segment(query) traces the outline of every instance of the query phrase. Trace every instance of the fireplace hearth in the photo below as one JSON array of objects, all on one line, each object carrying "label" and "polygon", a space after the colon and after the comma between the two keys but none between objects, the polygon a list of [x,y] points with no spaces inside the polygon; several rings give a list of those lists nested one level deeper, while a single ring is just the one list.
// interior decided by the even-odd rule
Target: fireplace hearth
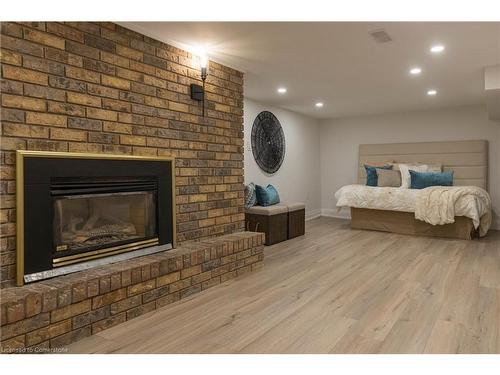
[{"label": "fireplace hearth", "polygon": [[18,222],[17,231],[18,285],[130,258],[173,248],[175,236],[174,167],[173,159],[114,155],[102,155],[25,151],[17,151]]}]

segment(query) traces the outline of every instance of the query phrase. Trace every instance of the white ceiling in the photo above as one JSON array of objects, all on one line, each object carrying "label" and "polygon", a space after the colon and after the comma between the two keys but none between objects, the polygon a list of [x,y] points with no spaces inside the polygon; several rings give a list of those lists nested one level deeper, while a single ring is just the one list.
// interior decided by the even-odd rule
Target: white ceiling
[{"label": "white ceiling", "polygon": [[[485,103],[483,67],[500,63],[500,23],[457,22],[326,22],[322,23],[302,22],[269,23],[187,22],[120,22],[121,25],[162,41],[182,47],[205,46],[211,59],[245,72],[245,97],[281,107],[318,118],[326,118],[416,110]],[[384,28],[393,40],[384,44],[377,44],[367,32]],[[429,52],[430,46],[438,42],[445,45],[445,51],[437,56]],[[418,65],[423,69],[421,76],[409,76],[409,68]],[[432,87],[438,90],[438,96],[428,98],[426,91]],[[278,95],[275,89],[284,85],[289,91],[284,95]],[[325,103],[320,110],[313,105],[319,100]]]}]

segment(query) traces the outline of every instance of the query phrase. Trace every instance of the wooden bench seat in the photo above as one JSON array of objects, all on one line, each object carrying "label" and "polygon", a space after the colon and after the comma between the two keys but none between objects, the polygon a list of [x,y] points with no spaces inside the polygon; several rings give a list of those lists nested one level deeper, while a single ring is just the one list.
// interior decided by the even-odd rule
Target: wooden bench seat
[{"label": "wooden bench seat", "polygon": [[305,205],[302,203],[294,203],[290,204],[284,203],[280,203],[272,206],[254,206],[245,210],[245,215],[247,230],[265,233],[265,244],[270,245],[290,239],[304,234],[305,230]]}]

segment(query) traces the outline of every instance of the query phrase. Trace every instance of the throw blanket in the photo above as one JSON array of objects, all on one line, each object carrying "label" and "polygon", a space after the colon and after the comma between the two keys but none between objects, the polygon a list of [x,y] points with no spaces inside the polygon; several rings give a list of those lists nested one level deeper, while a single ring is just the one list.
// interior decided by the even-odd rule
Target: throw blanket
[{"label": "throw blanket", "polygon": [[469,205],[470,217],[473,221],[475,229],[479,227],[479,232],[480,236],[485,236],[491,225],[492,216],[491,211],[491,200],[489,194],[484,190],[478,187],[468,186],[455,186],[451,187],[437,186],[422,189],[417,196],[415,208],[415,218],[424,221],[433,225],[440,225],[454,223],[455,219],[455,209],[460,203]]}]

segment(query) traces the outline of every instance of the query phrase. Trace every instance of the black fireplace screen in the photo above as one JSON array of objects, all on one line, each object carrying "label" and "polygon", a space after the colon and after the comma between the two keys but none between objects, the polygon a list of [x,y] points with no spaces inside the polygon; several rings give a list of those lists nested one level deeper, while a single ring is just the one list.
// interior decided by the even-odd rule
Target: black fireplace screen
[{"label": "black fireplace screen", "polygon": [[88,157],[84,154],[18,151],[17,156],[18,177],[16,185],[21,208],[18,212],[18,241],[17,252],[18,258],[17,283],[30,282],[133,257],[168,250],[175,245],[175,213],[173,176],[174,170],[173,161],[168,159],[109,155],[93,155]]},{"label": "black fireplace screen", "polygon": [[53,201],[54,218],[53,223],[54,245],[56,251],[87,250],[112,246],[128,242],[151,238],[157,235],[156,230],[157,226],[156,219],[156,194],[152,191],[138,191],[136,192],[117,192],[113,193],[58,196]]}]

